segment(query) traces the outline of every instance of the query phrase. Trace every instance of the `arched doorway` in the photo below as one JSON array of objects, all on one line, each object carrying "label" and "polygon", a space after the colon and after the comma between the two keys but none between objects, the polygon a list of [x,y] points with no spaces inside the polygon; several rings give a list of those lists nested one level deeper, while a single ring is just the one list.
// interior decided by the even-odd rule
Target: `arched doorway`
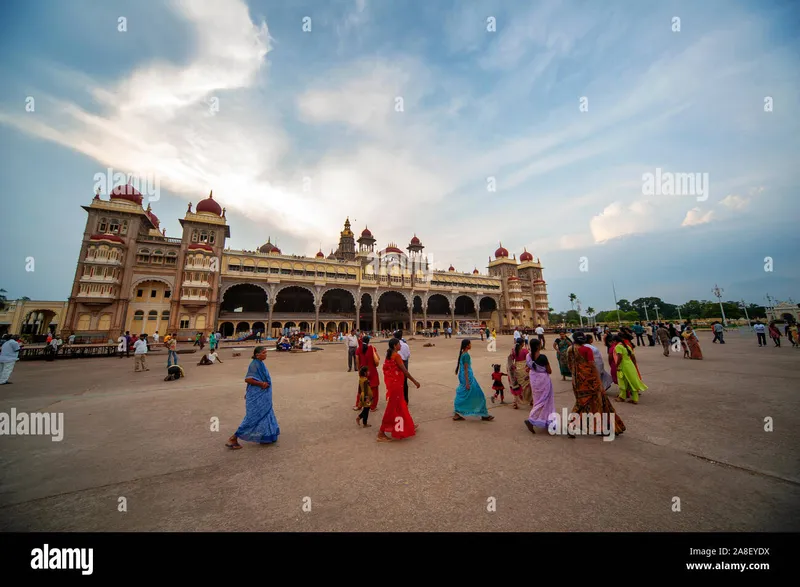
[{"label": "arched doorway", "polygon": [[395,329],[404,323],[404,319],[408,319],[408,306],[406,298],[401,293],[394,291],[388,291],[381,294],[378,303],[377,311],[378,319],[378,329]]},{"label": "arched doorway", "polygon": [[50,332],[55,332],[56,325],[51,323],[55,317],[55,312],[43,309],[37,309],[27,313],[21,325],[21,334],[36,335],[45,335]]},{"label": "arched doorway", "polygon": [[223,322],[220,326],[219,332],[222,336],[227,338],[233,336],[234,332],[234,324],[231,322]]},{"label": "arched doorway", "polygon": [[261,334],[265,333],[266,328],[264,322],[254,322],[252,326],[252,329],[254,333],[260,332]]},{"label": "arched doorway", "polygon": [[266,292],[260,287],[252,284],[244,284],[233,285],[224,293],[220,309],[220,314],[223,315],[228,312],[264,314],[268,312],[268,301]]},{"label": "arched doorway", "polygon": [[372,302],[372,295],[368,293],[364,293],[361,298],[360,313],[357,321],[358,329],[362,331],[371,331],[373,327],[372,322],[373,309]]},{"label": "arched doorway", "polygon": [[433,294],[428,298],[427,305],[427,314],[432,315],[450,315],[450,304],[448,299],[443,294]]},{"label": "arched doorway", "polygon": [[322,296],[320,310],[320,314],[354,314],[355,310],[355,302],[352,294],[346,290],[340,289],[332,289],[325,292]]},{"label": "arched doorway", "polygon": [[274,313],[308,313],[315,314],[314,296],[308,289],[297,286],[290,286],[283,289],[277,294],[273,310]]},{"label": "arched doorway", "polygon": [[309,322],[303,321],[299,323],[299,328],[301,332],[308,333],[310,332],[310,327]]},{"label": "arched doorway", "polygon": [[245,322],[239,322],[236,327],[236,336],[240,336],[249,331],[250,327],[249,323]]}]

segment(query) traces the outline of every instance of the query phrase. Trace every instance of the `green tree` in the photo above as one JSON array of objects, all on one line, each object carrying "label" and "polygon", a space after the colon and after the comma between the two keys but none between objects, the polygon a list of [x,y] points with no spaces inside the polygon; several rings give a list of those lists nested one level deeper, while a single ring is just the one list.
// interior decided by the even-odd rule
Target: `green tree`
[{"label": "green tree", "polygon": [[575,324],[575,325],[579,324],[580,320],[579,313],[575,310],[570,310],[566,312],[565,319],[566,324]]},{"label": "green tree", "polygon": [[620,299],[617,304],[618,307],[621,312],[628,312],[633,310],[636,309],[632,307],[630,302],[628,300],[624,299]]},{"label": "green tree", "polygon": [[577,298],[576,294],[572,293],[569,294],[569,298],[573,311],[574,309],[574,303]]}]

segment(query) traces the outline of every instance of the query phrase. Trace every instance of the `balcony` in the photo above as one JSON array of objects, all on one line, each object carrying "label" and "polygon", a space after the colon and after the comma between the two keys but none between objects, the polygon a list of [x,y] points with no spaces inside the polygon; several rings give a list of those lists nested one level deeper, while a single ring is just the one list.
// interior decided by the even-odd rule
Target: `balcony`
[{"label": "balcony", "polygon": [[164,237],[159,237],[147,235],[139,235],[136,240],[139,242],[146,242],[160,244],[175,244],[179,245],[183,242],[181,238]]},{"label": "balcony", "polygon": [[84,262],[86,263],[106,265],[117,266],[122,266],[122,261],[118,259],[113,259],[101,257],[91,257],[87,256]]},{"label": "balcony", "polygon": [[196,271],[213,272],[217,271],[218,267],[212,267],[208,265],[203,265],[193,264],[187,263],[184,267],[185,270],[190,271]]},{"label": "balcony", "polygon": [[201,281],[193,281],[185,280],[181,285],[185,287],[206,288],[210,288],[213,286],[209,282]]},{"label": "balcony", "polygon": [[195,296],[181,296],[180,300],[182,305],[189,306],[204,306],[208,304],[209,300],[208,296],[193,295]]},{"label": "balcony", "polygon": [[80,282],[85,283],[97,283],[116,284],[120,283],[120,278],[115,276],[85,275],[80,278]]}]

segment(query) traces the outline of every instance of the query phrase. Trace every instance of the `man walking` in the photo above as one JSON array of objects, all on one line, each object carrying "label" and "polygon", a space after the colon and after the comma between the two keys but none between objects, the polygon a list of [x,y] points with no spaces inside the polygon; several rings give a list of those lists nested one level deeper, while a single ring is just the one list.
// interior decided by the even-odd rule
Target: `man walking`
[{"label": "man walking", "polygon": [[714,334],[714,338],[711,343],[715,343],[718,339],[721,344],[725,344],[723,337],[724,329],[723,325],[719,322],[715,322],[712,327]]},{"label": "man walking", "polygon": [[636,336],[636,344],[639,346],[644,346],[644,328],[642,327],[641,322],[636,322],[633,327],[633,330]]},{"label": "man walking", "polygon": [[540,343],[541,343],[540,348],[543,349],[545,348],[545,332],[543,327],[539,324],[538,324],[535,330],[535,332],[537,336]]},{"label": "man walking", "polygon": [[[400,347],[398,352],[407,370],[408,370],[408,366],[410,357],[410,349],[406,342],[402,337],[402,331],[400,330],[394,333],[394,337],[400,341]],[[407,406],[408,404],[408,380],[407,376],[404,380],[404,395]]]},{"label": "man walking", "polygon": [[765,348],[767,344],[766,339],[766,328],[764,324],[758,319],[753,327],[757,335],[758,341],[758,346],[760,347],[764,346]]},{"label": "man walking", "polygon": [[11,334],[5,334],[0,343],[0,384],[11,384],[14,382],[8,381],[18,360],[18,353],[22,347]]},{"label": "man walking", "polygon": [[656,332],[656,336],[661,344],[663,348],[663,352],[664,356],[669,356],[670,346],[670,335],[669,331],[663,323],[658,325],[659,326]]},{"label": "man walking", "polygon": [[[174,364],[177,365],[178,363],[177,348],[177,335],[173,334],[168,343],[168,362],[167,366],[168,368]],[[174,363],[172,362],[174,358]]]},{"label": "man walking", "polygon": [[345,338],[345,345],[347,350],[348,362],[348,372],[351,372],[353,368],[356,363],[356,359],[355,354],[359,343],[358,339],[353,331],[350,331]]},{"label": "man walking", "polygon": [[149,371],[146,365],[147,343],[147,334],[142,334],[140,338],[136,342],[134,346],[135,372],[144,371]]}]

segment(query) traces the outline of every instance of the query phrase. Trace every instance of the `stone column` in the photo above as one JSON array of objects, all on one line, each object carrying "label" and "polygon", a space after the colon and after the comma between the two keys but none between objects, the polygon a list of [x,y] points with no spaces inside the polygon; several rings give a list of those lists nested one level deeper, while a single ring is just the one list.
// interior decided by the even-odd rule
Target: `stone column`
[{"label": "stone column", "polygon": [[413,311],[413,304],[409,309],[409,327],[408,332],[412,335],[414,334],[414,330]]},{"label": "stone column", "polygon": [[321,305],[322,304],[315,304],[315,329],[318,333],[319,329],[319,313]]},{"label": "stone column", "polygon": [[373,308],[373,325],[372,330],[376,332],[378,330],[377,319],[377,306],[376,304]]},{"label": "stone column", "polygon": [[356,305],[355,327],[355,329],[359,329],[360,331],[360,305]]},{"label": "stone column", "polygon": [[266,331],[268,334],[268,336],[272,336],[273,331],[272,328],[273,305],[272,303],[271,303],[269,304],[268,317],[269,323],[267,326]]}]

